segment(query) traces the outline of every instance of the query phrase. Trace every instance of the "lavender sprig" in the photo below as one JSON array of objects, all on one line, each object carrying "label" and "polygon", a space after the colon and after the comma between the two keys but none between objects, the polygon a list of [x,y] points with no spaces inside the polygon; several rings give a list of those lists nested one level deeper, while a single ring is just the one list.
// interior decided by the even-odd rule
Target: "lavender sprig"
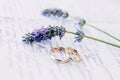
[{"label": "lavender sprig", "polygon": [[119,39],[113,35],[97,27],[89,24],[86,22],[86,20],[80,18],[76,18],[74,19],[78,20],[78,24],[80,27],[81,29],[84,25],[88,25],[88,26],[97,30],[110,37],[118,41],[119,43],[120,41],[120,39]]},{"label": "lavender sprig", "polygon": [[58,17],[61,18],[59,17],[66,18],[69,16],[68,12],[62,11],[61,9],[57,9],[55,8],[53,9],[46,9],[42,11],[42,15],[45,16],[50,17],[51,16]]},{"label": "lavender sprig", "polygon": [[110,45],[114,47],[120,48],[120,45],[119,45],[112,43],[102,40],[89,36],[85,35],[84,33],[79,30],[78,29],[76,33],[68,31],[65,32],[68,33],[76,35],[78,37],[75,37],[75,41],[76,41],[80,42],[83,38],[87,38],[93,40],[103,43],[108,44],[106,45]]},{"label": "lavender sprig", "polygon": [[[53,16],[54,17],[55,16],[56,17],[56,16],[60,18],[60,17],[67,18],[70,17],[68,12],[64,12],[64,11],[62,11],[61,9],[56,9],[55,7],[54,9],[45,9],[45,10],[43,10],[42,15],[44,15],[44,16],[48,16],[48,17]],[[77,18],[73,18],[74,19],[78,21],[78,24],[80,26],[81,29],[85,24],[91,27],[91,28],[93,28],[105,34],[106,35],[120,42],[120,39],[117,38],[118,38],[107,32],[105,32],[104,30],[100,29],[101,28],[95,27],[96,26],[90,25],[90,24],[86,23],[86,20],[83,19],[78,17]],[[72,17],[71,17],[72,18]]]},{"label": "lavender sprig", "polygon": [[34,42],[42,42],[40,41],[51,39],[52,37],[59,36],[60,38],[60,39],[64,36],[65,32],[66,31],[64,27],[60,26],[61,27],[56,26],[52,26],[50,24],[48,28],[44,28],[44,27],[40,29],[36,30],[31,33],[24,34],[26,35],[24,36],[23,37],[23,42],[26,42],[24,43],[30,44]]},{"label": "lavender sprig", "polygon": [[52,26],[50,24],[48,28],[43,28],[36,30],[31,33],[26,34],[23,38],[23,42],[28,43],[26,44],[30,44],[34,42],[40,42],[45,40],[50,39],[53,37],[58,36],[60,37],[60,40],[64,35],[66,33],[72,34],[76,35],[75,40],[76,41],[80,42],[83,38],[86,38],[94,40],[100,42],[110,45],[115,47],[120,48],[120,45],[115,44],[102,40],[89,36],[85,35],[82,31],[78,30],[75,32],[66,31],[66,30],[63,26],[57,27],[59,26]]}]

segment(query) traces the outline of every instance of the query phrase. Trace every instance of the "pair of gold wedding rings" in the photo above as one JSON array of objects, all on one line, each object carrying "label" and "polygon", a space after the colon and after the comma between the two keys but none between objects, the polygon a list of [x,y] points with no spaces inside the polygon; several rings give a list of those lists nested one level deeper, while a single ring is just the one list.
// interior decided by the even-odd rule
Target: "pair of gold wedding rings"
[{"label": "pair of gold wedding rings", "polygon": [[69,62],[70,61],[75,61],[76,62],[80,60],[80,54],[76,51],[78,50],[74,50],[76,49],[69,47],[71,48],[66,48],[66,49],[63,47],[54,47],[56,48],[51,48],[50,53],[51,58],[56,61],[58,62],[65,63]]}]

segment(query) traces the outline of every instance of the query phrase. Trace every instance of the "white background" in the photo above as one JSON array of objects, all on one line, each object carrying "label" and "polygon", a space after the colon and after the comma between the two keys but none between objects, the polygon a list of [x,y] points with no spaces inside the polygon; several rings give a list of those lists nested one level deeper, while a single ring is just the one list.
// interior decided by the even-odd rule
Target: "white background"
[{"label": "white background", "polygon": [[[93,25],[95,25],[104,30],[114,35],[120,39],[120,2],[119,0],[0,0],[0,80],[120,80],[120,49],[90,40],[85,39],[79,44],[80,43],[75,43],[73,42],[73,38],[70,38],[67,36],[61,40],[61,43],[58,39],[54,39],[57,41],[50,41],[51,44],[43,43],[45,44],[40,44],[44,48],[39,48],[27,46],[23,44],[22,45],[21,39],[22,35],[39,27],[42,25],[46,25],[53,24],[57,25],[58,23],[67,26],[68,29],[72,30],[74,25],[69,22],[69,20],[65,22],[60,22],[59,20],[56,24],[56,22],[42,16],[41,13],[42,10],[48,8],[58,8],[69,12],[71,16],[75,17],[79,16],[85,19],[89,23]],[[60,46],[69,47],[73,47],[78,50],[81,54],[81,58],[83,60],[77,63],[60,64],[55,62],[50,58],[49,54],[50,46],[55,47],[56,45]],[[87,33],[97,37],[117,44],[120,45],[120,43],[99,33],[86,26],[85,31]],[[67,42],[69,44],[64,44]]]}]

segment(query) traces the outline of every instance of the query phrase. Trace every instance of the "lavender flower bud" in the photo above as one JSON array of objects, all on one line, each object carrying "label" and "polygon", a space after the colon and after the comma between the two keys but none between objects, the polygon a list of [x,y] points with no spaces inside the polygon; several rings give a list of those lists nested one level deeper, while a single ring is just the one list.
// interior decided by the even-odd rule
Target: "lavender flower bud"
[{"label": "lavender flower bud", "polygon": [[79,30],[78,29],[76,33],[77,37],[76,35],[75,40],[76,38],[75,43],[76,41],[81,42],[81,41],[84,37],[84,33],[81,31]]},{"label": "lavender flower bud", "polygon": [[83,19],[78,19],[78,25],[81,27],[85,25],[86,23],[87,22]]},{"label": "lavender flower bud", "polygon": [[67,18],[69,16],[68,12],[62,11],[61,9],[57,9],[56,8],[52,9],[46,9],[42,11],[42,15],[45,16],[49,17],[52,16],[58,17]]},{"label": "lavender flower bud", "polygon": [[30,44],[34,42],[40,42],[44,40],[51,39],[52,37],[59,36],[60,38],[61,39],[64,35],[66,31],[64,27],[60,26],[61,27],[56,26],[52,26],[50,24],[48,28],[43,28],[36,30],[31,33],[25,34],[25,36],[23,36],[23,42],[28,43],[26,44]]}]

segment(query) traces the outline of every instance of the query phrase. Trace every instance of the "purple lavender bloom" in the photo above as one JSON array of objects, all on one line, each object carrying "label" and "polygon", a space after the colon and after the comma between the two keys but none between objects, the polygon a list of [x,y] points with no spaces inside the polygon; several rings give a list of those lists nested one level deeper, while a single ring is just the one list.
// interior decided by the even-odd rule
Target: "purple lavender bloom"
[{"label": "purple lavender bloom", "polygon": [[[39,29],[32,32],[32,34],[33,36],[30,37],[37,42],[40,42],[42,40],[50,39],[48,37],[42,37],[42,35],[45,35],[47,33],[48,30],[45,28],[42,27],[41,29]],[[41,37],[40,37],[41,36]]]},{"label": "purple lavender bloom", "polygon": [[78,30],[77,31],[76,33],[77,37],[76,35],[75,40],[76,38],[75,43],[76,41],[80,42],[81,42],[84,37],[84,33],[82,31]]},{"label": "purple lavender bloom", "polygon": [[36,32],[38,32],[40,34],[45,34],[47,31],[47,29],[43,27],[40,29],[36,30]]},{"label": "purple lavender bloom", "polygon": [[67,18],[69,16],[68,12],[62,11],[61,9],[57,9],[56,8],[52,9],[46,9],[42,11],[42,15],[45,16],[50,17],[51,16],[58,17]]},{"label": "purple lavender bloom", "polygon": [[52,37],[59,36],[60,38],[60,39],[64,36],[65,32],[65,28],[61,26],[62,27],[54,26],[53,27],[49,25],[49,27],[47,28],[43,28],[36,30],[31,33],[26,34],[23,38],[23,42],[28,43],[26,44],[30,44],[34,42],[40,42],[44,40],[51,39]]},{"label": "purple lavender bloom", "polygon": [[78,18],[74,18],[78,21],[77,24],[78,25],[79,25],[81,29],[86,23],[86,20],[83,19],[79,17],[76,17]]},{"label": "purple lavender bloom", "polygon": [[45,9],[42,13],[42,15],[50,17],[48,16],[51,16],[52,12],[50,9],[49,9]]},{"label": "purple lavender bloom", "polygon": [[83,26],[87,23],[86,22],[84,19],[79,19],[78,22],[79,20],[78,25],[82,27]]},{"label": "purple lavender bloom", "polygon": [[32,34],[34,34],[36,36],[40,35],[38,34],[43,34],[44,35],[47,31],[47,29],[42,27],[43,28],[33,31]]}]

